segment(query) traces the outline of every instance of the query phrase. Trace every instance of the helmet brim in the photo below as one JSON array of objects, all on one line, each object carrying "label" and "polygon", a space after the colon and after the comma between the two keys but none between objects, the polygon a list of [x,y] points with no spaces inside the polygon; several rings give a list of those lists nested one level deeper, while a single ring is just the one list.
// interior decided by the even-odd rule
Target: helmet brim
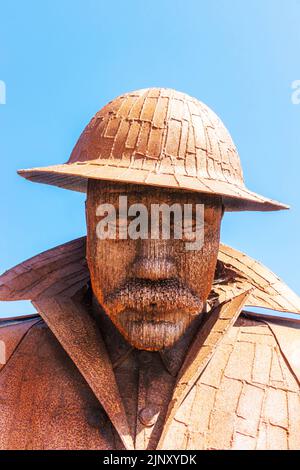
[{"label": "helmet brim", "polygon": [[226,211],[274,211],[278,210],[289,209],[289,206],[268,198],[262,196],[249,190],[243,185],[238,185],[229,181],[195,177],[196,176],[166,174],[149,172],[149,170],[117,166],[115,161],[111,162],[109,161],[105,164],[87,162],[80,162],[36,168],[18,170],[19,175],[33,182],[42,183],[80,192],[86,192],[88,179],[94,179],[106,181],[130,183],[158,187],[172,188],[180,190],[193,191],[206,194],[222,196],[224,205]]}]

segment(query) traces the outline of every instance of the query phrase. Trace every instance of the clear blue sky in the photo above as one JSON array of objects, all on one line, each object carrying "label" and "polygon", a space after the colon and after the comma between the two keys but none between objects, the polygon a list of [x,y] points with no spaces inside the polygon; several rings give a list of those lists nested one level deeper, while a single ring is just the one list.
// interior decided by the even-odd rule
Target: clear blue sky
[{"label": "clear blue sky", "polygon": [[[292,205],[292,210],[274,213],[242,213],[226,215],[222,226],[222,240],[260,260],[286,281],[300,295],[299,217],[300,213],[299,187],[300,183],[300,105],[291,104],[291,82],[300,78],[300,0],[205,0],[106,1],[102,0],[9,0],[0,0],[0,79],[6,83],[7,103],[0,106],[1,203],[0,268],[1,272],[39,252],[85,234],[84,195],[53,187],[30,183],[15,174],[17,169],[65,162],[81,131],[95,112],[109,100],[126,91],[153,86],[171,87],[185,92],[202,100],[218,113],[230,131],[239,149],[247,184],[252,190]],[[0,316],[31,312],[31,308],[25,303],[0,303]]]}]

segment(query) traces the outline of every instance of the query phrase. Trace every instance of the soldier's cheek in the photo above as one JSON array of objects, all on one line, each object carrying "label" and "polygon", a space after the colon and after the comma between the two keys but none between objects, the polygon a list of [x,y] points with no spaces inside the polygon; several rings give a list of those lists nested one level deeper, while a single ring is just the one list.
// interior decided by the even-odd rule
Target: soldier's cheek
[{"label": "soldier's cheek", "polygon": [[130,267],[135,256],[135,248],[130,241],[106,240],[96,240],[96,249],[93,258],[89,256],[89,268],[91,276],[92,288],[99,302],[102,303],[104,298],[127,281],[127,280],[130,275]]}]

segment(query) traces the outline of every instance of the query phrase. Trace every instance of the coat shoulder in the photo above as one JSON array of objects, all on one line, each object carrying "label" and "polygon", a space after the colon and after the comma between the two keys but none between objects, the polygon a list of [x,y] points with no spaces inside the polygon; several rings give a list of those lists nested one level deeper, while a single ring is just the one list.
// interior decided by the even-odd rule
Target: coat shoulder
[{"label": "coat shoulder", "polygon": [[19,330],[18,342],[14,341],[15,347],[8,360],[0,372],[0,450],[29,449],[111,449],[114,442],[114,435],[104,411],[91,390],[68,355],[45,323],[40,318],[27,322],[22,322],[18,325],[3,323],[0,332],[5,341],[17,334],[17,326]]},{"label": "coat shoulder", "polygon": [[[207,422],[203,435],[203,448],[215,449],[300,449],[299,429],[300,423],[300,412],[299,379],[297,375],[296,360],[299,356],[300,331],[298,325],[286,321],[278,327],[276,322],[269,322],[246,318],[242,314],[217,349],[208,366],[200,378],[196,386],[198,414],[197,431],[204,426],[206,416]],[[207,405],[202,409],[203,400]],[[193,420],[190,427],[193,428]]]},{"label": "coat shoulder", "polygon": [[31,328],[38,323],[41,322],[39,315],[30,315],[23,317],[17,317],[4,319],[0,320],[0,371],[4,365],[8,363],[9,360],[20,344]]},{"label": "coat shoulder", "polygon": [[[277,348],[283,359],[286,362],[300,384],[300,357],[299,353],[300,349],[300,321],[287,318],[286,320],[281,316],[279,320],[271,316],[269,320],[266,314],[263,318],[250,318],[246,316],[241,316],[237,321],[235,326],[239,332],[240,337],[248,340],[254,343],[263,344],[269,344],[273,343],[273,346]],[[254,335],[253,337],[248,335]]]}]

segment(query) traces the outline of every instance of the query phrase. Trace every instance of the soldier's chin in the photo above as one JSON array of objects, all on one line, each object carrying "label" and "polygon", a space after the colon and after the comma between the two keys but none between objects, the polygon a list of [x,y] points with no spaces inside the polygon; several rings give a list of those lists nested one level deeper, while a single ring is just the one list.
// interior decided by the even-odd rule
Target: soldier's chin
[{"label": "soldier's chin", "polygon": [[119,329],[125,338],[131,345],[140,350],[157,351],[172,347],[180,338],[186,330],[190,322],[186,319],[182,319],[175,322],[165,321],[129,321],[120,325],[116,325]]}]

